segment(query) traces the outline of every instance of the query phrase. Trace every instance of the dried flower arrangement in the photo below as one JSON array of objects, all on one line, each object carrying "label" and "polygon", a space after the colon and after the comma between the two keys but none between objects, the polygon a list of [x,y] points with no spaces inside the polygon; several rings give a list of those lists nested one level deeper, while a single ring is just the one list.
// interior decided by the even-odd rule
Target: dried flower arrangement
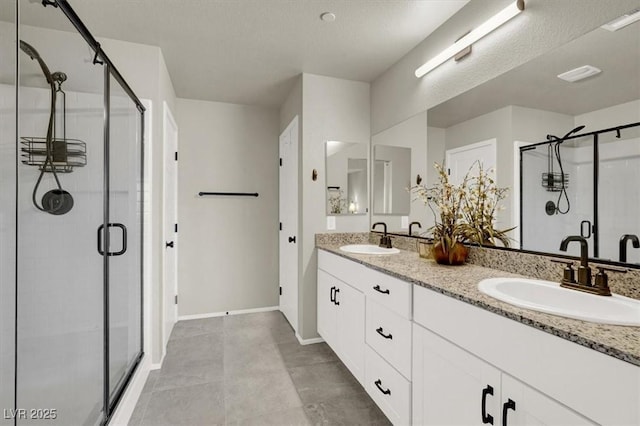
[{"label": "dried flower arrangement", "polygon": [[330,214],[342,214],[344,209],[346,211],[346,198],[343,197],[345,191],[341,190],[335,191],[330,191],[330,196],[329,194],[328,199]]},{"label": "dried flower arrangement", "polygon": [[[487,245],[494,245],[496,240],[500,240],[504,246],[509,246],[508,232],[514,228],[499,231],[494,228],[495,218],[497,211],[502,209],[500,203],[508,194],[508,188],[498,188],[494,180],[491,176],[492,171],[486,171],[479,162],[475,162],[471,167],[459,185],[452,184],[443,165],[436,163],[434,166],[438,172],[439,182],[432,187],[418,185],[411,188],[411,192],[426,205],[430,208],[434,215],[435,225],[428,230],[434,238],[433,253],[434,257],[439,263],[458,264],[464,263],[468,252],[463,243],[470,242]],[[472,173],[477,166],[478,172]]]}]

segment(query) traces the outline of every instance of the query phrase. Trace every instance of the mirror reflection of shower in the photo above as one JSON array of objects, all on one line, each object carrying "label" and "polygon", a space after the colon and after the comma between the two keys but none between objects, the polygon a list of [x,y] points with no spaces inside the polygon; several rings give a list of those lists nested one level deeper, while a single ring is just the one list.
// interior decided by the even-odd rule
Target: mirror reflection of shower
[{"label": "mirror reflection of shower", "polygon": [[[71,173],[74,167],[81,167],[86,165],[86,144],[79,140],[66,138],[66,95],[61,86],[67,79],[67,74],[59,71],[52,73],[36,49],[20,39],[20,49],[39,64],[50,90],[50,100],[49,117],[46,136],[21,137],[21,155],[23,164],[37,166],[39,170],[39,175],[32,192],[32,203],[38,210],[55,215],[62,215],[67,213],[72,209],[74,202],[72,195],[62,187],[59,174]],[[45,173],[51,173],[55,179],[56,188],[49,190],[43,195],[39,204],[37,198],[37,194]],[[58,98],[61,102],[61,110],[60,119],[56,118]]]}]

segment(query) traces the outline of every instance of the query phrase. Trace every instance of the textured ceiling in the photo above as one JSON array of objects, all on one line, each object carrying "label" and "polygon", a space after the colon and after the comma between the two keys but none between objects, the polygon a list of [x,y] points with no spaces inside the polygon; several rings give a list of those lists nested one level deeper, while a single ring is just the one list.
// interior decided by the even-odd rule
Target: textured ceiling
[{"label": "textured ceiling", "polygon": [[[616,32],[610,32],[599,28],[581,37],[435,107],[428,110],[428,124],[434,127],[446,128],[490,112],[508,105],[514,105],[556,112],[573,116],[635,100],[640,99],[640,21]],[[602,73],[575,83],[569,83],[557,78],[557,75],[583,65],[592,65],[602,70]]]},{"label": "textured ceiling", "polygon": [[[346,79],[369,82],[377,77],[466,4],[468,0],[430,0],[408,1],[369,0],[128,0],[68,0],[94,36],[158,46],[162,49],[171,78],[178,97],[270,106],[281,105],[296,75],[304,72]],[[21,19],[24,24],[56,29],[67,30],[67,24],[34,1],[22,2]],[[337,14],[336,22],[327,23],[320,20],[319,15],[327,10]]]}]

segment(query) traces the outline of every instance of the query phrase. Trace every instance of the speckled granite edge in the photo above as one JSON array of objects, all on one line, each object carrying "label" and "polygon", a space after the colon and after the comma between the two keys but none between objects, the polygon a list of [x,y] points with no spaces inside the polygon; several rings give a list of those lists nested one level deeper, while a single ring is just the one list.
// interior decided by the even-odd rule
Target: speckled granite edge
[{"label": "speckled granite edge", "polygon": [[381,272],[429,289],[538,329],[632,364],[640,366],[640,327],[630,327],[591,323],[542,313],[535,311],[519,308],[482,294],[477,288],[477,282],[483,279],[500,276],[523,276],[518,274],[502,271],[498,273],[495,269],[469,264],[457,267],[440,266],[433,261],[419,258],[416,252],[405,251],[393,256],[375,256],[347,254],[339,250],[339,246],[345,243],[339,242],[335,244],[317,244],[318,248],[351,260]]}]

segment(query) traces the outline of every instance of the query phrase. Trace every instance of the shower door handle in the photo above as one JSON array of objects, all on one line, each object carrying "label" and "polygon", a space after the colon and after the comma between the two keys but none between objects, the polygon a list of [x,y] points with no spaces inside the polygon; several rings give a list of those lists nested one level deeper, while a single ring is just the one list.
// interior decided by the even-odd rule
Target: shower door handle
[{"label": "shower door handle", "polygon": [[[587,220],[583,220],[580,225],[581,236],[586,239],[590,238],[592,234],[592,226],[591,222]],[[587,225],[586,229],[586,233],[584,225],[586,224]]]},{"label": "shower door handle", "polygon": [[[127,230],[126,226],[120,223],[110,223],[107,225],[109,229],[110,228],[114,227],[122,230],[122,247],[120,251],[114,252],[107,251],[107,256],[119,256],[125,253],[127,249]],[[98,227],[97,234],[97,249],[100,255],[104,255],[103,240],[104,224],[102,224]]]}]

